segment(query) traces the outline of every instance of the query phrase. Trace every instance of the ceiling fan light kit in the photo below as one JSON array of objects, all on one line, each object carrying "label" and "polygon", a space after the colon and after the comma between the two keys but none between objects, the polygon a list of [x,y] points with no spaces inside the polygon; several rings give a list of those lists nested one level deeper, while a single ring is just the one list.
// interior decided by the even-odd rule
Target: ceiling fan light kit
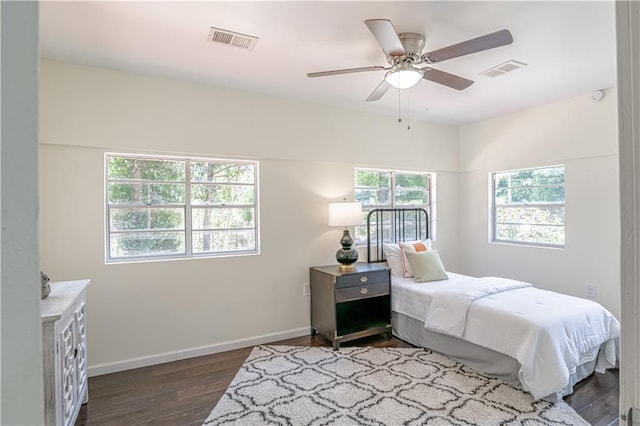
[{"label": "ceiling fan light kit", "polygon": [[365,102],[380,100],[390,87],[405,89],[412,87],[422,79],[427,80],[458,90],[463,90],[471,85],[474,81],[443,71],[434,69],[429,66],[421,68],[414,66],[423,63],[427,65],[510,44],[514,41],[511,33],[505,29],[429,52],[423,53],[425,42],[424,35],[416,33],[397,33],[391,21],[387,19],[371,19],[365,21],[365,24],[381,46],[387,58],[390,67],[374,66],[308,73],[308,77],[315,77],[382,70],[387,71],[383,80],[369,96]]},{"label": "ceiling fan light kit", "polygon": [[420,70],[415,68],[410,67],[408,68],[399,68],[393,69],[387,72],[385,76],[385,80],[392,86],[398,89],[405,89],[413,87],[416,84],[423,78],[423,74]]}]

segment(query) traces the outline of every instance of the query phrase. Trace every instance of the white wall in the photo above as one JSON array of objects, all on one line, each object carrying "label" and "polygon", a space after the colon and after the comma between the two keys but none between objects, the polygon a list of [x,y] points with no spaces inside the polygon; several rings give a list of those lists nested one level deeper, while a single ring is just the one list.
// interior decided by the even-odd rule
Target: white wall
[{"label": "white wall", "polygon": [[1,2],[1,86],[2,95],[0,156],[1,160],[1,257],[2,261],[0,273],[1,310],[0,329],[1,338],[0,425],[34,425],[43,424],[44,412],[40,307],[40,280],[38,270],[38,244],[37,221],[38,194],[37,163],[38,141],[37,114],[38,90],[38,6],[36,2]]},{"label": "white wall", "polygon": [[[472,275],[495,275],[530,281],[539,287],[583,297],[587,282],[597,285],[597,300],[620,319],[620,226],[618,160],[617,99],[615,90],[606,90],[604,99],[594,103],[588,94],[499,118],[461,127],[460,132],[460,259],[461,272]],[[558,164],[564,164],[566,168],[566,244],[564,249],[538,248],[489,242],[489,172],[496,171]]]},{"label": "white wall", "polygon": [[[415,122],[409,132],[391,117],[367,114],[221,88],[44,60],[41,67],[40,173],[41,195],[41,256],[43,269],[56,280],[93,278],[89,293],[89,330],[90,372],[98,373],[303,334],[309,327],[308,299],[302,296],[302,283],[308,281],[308,266],[333,263],[340,231],[326,227],[327,202],[351,196],[353,166],[382,167],[437,172],[437,245],[447,269],[472,275],[500,275],[533,282],[539,287],[584,297],[585,283],[597,284],[597,300],[619,317],[619,215],[616,92],[607,91],[603,100],[595,104],[587,95],[460,128]],[[261,254],[252,256],[104,265],[104,153],[116,151],[260,159]],[[565,163],[566,167],[566,248],[562,250],[488,243],[488,175],[491,171]]]},{"label": "white wall", "polygon": [[[309,332],[308,299],[302,296],[302,283],[308,282],[308,266],[333,263],[341,231],[327,227],[327,203],[352,196],[354,165],[437,172],[438,246],[447,267],[457,268],[458,182],[458,128],[415,122],[409,132],[393,118],[337,109],[227,89],[43,60],[41,66],[40,130],[41,238],[42,268],[55,280],[93,278],[88,291],[88,336],[90,372],[97,373],[264,341]],[[261,254],[252,256],[104,265],[104,151],[223,156],[260,160]]]}]

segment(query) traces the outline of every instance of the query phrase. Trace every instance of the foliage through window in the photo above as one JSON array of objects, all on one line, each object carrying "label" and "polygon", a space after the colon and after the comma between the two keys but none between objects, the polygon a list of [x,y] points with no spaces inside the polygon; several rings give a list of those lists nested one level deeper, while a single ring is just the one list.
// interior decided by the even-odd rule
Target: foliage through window
[{"label": "foliage through window", "polygon": [[[367,169],[354,169],[354,189],[355,201],[361,202],[363,207],[363,225],[369,213],[373,209],[382,208],[418,207],[426,209],[431,219],[431,175],[427,173]],[[389,241],[395,238],[394,232],[397,232],[392,215],[383,215],[383,241]],[[367,244],[367,232],[366,225],[355,228],[356,243]],[[410,218],[405,218],[405,224],[412,229],[407,229],[407,236],[420,225]],[[426,229],[422,226],[419,233],[426,235]]]},{"label": "foliage through window", "polygon": [[257,252],[257,162],[202,159],[127,156],[107,154],[106,159],[107,261],[198,256],[207,256]]},{"label": "foliage through window", "polygon": [[493,241],[562,247],[565,243],[565,166],[550,167],[500,172],[492,173],[493,213]]}]

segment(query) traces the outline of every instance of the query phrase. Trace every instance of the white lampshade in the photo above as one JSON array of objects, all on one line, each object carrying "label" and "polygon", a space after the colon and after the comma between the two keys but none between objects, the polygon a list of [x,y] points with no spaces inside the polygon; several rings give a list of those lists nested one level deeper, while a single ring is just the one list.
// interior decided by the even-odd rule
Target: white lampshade
[{"label": "white lampshade", "polygon": [[412,87],[416,84],[421,80],[423,76],[421,72],[417,69],[413,68],[399,68],[389,71],[385,76],[385,80],[392,86],[399,89],[404,89]]},{"label": "white lampshade", "polygon": [[329,226],[350,226],[362,224],[362,206],[360,202],[341,202],[337,203],[329,203]]}]

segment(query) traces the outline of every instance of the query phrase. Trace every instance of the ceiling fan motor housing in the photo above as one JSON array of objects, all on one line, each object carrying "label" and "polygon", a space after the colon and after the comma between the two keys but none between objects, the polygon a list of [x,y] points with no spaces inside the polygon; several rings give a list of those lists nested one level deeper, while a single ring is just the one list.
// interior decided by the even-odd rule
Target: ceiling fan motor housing
[{"label": "ceiling fan motor housing", "polygon": [[425,46],[425,39],[423,35],[418,33],[407,32],[398,34],[400,40],[404,48],[406,53],[405,57],[411,60],[412,62],[417,63],[419,62],[423,50]]}]

